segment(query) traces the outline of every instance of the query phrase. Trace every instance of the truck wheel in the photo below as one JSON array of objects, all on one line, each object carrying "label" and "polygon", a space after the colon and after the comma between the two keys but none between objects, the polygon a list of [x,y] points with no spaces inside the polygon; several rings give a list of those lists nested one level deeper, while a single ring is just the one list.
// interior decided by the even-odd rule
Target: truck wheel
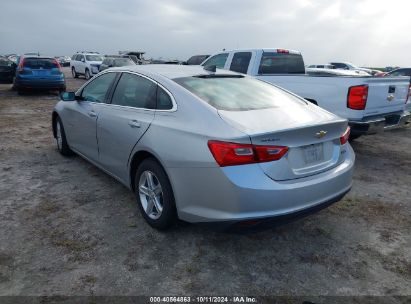
[{"label": "truck wheel", "polygon": [[89,80],[91,78],[90,73],[88,69],[86,69],[85,72],[85,76],[86,80]]}]

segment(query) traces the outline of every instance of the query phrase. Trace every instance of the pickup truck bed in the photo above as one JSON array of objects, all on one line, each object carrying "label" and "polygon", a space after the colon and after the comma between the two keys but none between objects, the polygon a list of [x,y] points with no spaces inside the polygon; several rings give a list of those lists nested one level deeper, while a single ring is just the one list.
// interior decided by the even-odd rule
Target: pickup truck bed
[{"label": "pickup truck bed", "polygon": [[339,116],[348,120],[351,127],[353,136],[374,133],[381,130],[399,127],[410,123],[410,112],[406,110],[405,106],[410,86],[410,77],[388,77],[380,78],[368,76],[333,76],[309,75],[305,73],[304,62],[300,52],[282,49],[250,49],[248,50],[238,50],[224,51],[213,55],[203,62],[203,66],[215,65],[218,67],[250,75],[262,80],[278,86],[303,98]]}]

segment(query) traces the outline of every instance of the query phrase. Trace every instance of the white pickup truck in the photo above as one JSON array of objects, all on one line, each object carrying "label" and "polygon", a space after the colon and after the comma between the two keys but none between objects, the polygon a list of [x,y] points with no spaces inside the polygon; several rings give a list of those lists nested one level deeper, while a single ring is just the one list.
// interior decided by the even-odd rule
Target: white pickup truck
[{"label": "white pickup truck", "polygon": [[405,105],[411,88],[409,77],[378,78],[367,76],[333,76],[317,74],[313,75],[306,74],[303,58],[300,52],[283,49],[249,49],[224,51],[211,56],[200,65],[207,66],[213,66],[250,75],[283,88],[323,108],[348,120],[351,127],[351,133],[353,138],[366,134],[376,133],[376,132],[405,125],[411,123],[411,113],[405,110]]}]

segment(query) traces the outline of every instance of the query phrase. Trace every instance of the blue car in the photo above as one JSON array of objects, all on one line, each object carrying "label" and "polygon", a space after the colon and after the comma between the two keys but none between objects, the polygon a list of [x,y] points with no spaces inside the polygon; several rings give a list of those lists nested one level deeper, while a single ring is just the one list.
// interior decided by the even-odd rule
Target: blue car
[{"label": "blue car", "polygon": [[15,78],[14,87],[20,92],[26,89],[42,89],[64,91],[66,90],[66,84],[64,75],[58,62],[55,58],[34,56],[25,56],[20,59]]}]

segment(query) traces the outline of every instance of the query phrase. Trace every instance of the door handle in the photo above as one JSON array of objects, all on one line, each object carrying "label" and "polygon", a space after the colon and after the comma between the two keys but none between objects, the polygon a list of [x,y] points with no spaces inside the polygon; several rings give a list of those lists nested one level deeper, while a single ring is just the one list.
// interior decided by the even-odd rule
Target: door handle
[{"label": "door handle", "polygon": [[88,111],[88,115],[91,117],[97,117],[97,115],[94,111],[90,111],[89,113]]},{"label": "door handle", "polygon": [[135,128],[139,128],[141,127],[141,123],[136,120],[130,120],[132,121],[128,121],[130,122],[128,123],[130,127]]}]

